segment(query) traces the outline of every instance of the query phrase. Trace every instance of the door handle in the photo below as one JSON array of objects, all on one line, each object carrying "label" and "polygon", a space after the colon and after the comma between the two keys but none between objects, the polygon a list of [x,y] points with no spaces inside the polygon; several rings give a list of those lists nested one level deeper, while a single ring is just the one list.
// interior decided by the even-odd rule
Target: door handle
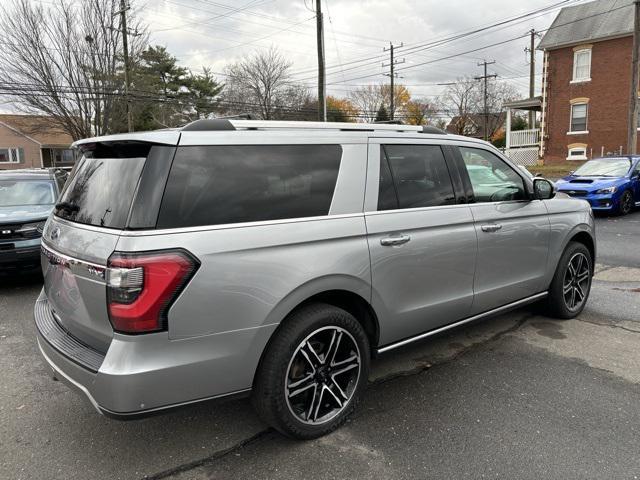
[{"label": "door handle", "polygon": [[501,229],[503,225],[499,224],[489,224],[487,225],[482,225],[481,228],[483,232],[495,232]]},{"label": "door handle", "polygon": [[410,241],[411,237],[408,235],[401,235],[397,236],[393,236],[382,238],[380,242],[382,246],[396,246],[404,244]]}]

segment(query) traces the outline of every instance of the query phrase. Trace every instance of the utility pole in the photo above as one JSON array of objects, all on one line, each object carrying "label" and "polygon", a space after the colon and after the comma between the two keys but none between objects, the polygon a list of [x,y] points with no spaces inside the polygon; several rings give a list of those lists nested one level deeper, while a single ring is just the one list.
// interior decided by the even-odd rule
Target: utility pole
[{"label": "utility pole", "polygon": [[[535,29],[530,29],[530,47],[525,49],[530,55],[529,65],[530,67],[529,95],[529,98],[533,98],[535,94],[535,39],[536,33]],[[529,111],[529,129],[535,129],[535,111]]]},{"label": "utility pole", "polygon": [[487,68],[488,65],[491,65],[496,63],[495,61],[487,62],[486,60],[476,65],[484,67],[484,75],[479,77],[473,77],[477,80],[483,80],[484,82],[484,133],[484,140],[487,141],[489,140],[488,131],[488,118],[489,114],[488,109],[488,78],[495,78],[498,76],[496,74],[488,75]]},{"label": "utility pole", "polygon": [[638,109],[638,91],[640,87],[639,82],[640,34],[640,0],[635,0],[634,5],[635,10],[634,19],[633,51],[632,54],[632,70],[630,94],[628,125],[627,154],[637,154],[637,148]]},{"label": "utility pole", "polygon": [[324,39],[323,16],[321,8],[321,0],[315,0],[316,6],[317,45],[318,63],[318,117],[319,121],[327,122],[326,99],[326,87],[325,64],[325,50]]},{"label": "utility pole", "polygon": [[127,121],[128,131],[133,133],[133,126],[129,95],[130,83],[130,70],[128,46],[128,33],[126,21],[126,12],[130,7],[126,4],[126,0],[120,0],[120,9],[119,13],[121,17],[121,32],[123,36],[123,46],[124,68],[125,83],[124,87]]},{"label": "utility pole", "polygon": [[390,69],[390,74],[383,74],[390,77],[390,109],[389,116],[390,120],[394,120],[395,108],[395,78],[399,78],[395,70],[395,66],[399,64],[405,63],[405,59],[399,60],[395,60],[394,53],[394,49],[402,47],[404,43],[402,43],[397,47],[390,42],[390,47],[382,49],[384,52],[389,51],[390,53],[390,64],[382,64],[383,68],[388,66]]}]

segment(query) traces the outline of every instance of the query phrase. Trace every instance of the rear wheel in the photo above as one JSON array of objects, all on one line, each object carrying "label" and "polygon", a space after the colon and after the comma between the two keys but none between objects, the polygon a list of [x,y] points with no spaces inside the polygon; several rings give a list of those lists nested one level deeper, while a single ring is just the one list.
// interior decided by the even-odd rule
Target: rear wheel
[{"label": "rear wheel", "polygon": [[618,209],[618,213],[623,216],[629,214],[633,210],[634,204],[633,195],[629,190],[625,191],[620,199]]},{"label": "rear wheel", "polygon": [[574,318],[581,313],[585,306],[590,292],[593,270],[591,254],[584,244],[571,241],[565,250],[559,262],[549,289],[549,295],[546,301],[546,313],[551,316],[562,319]]},{"label": "rear wheel", "polygon": [[284,321],[264,355],[256,377],[253,398],[254,406],[263,420],[287,436],[302,439],[316,438],[334,430],[344,423],[355,408],[360,399],[368,380],[370,349],[367,336],[359,322],[349,313],[339,308],[325,304],[313,304],[301,308]]}]

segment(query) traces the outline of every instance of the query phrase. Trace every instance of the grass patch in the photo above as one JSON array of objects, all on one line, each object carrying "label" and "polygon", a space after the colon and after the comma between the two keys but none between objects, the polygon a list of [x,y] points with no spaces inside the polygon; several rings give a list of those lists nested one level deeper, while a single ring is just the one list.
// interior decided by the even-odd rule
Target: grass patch
[{"label": "grass patch", "polygon": [[527,167],[531,172],[535,174],[539,174],[546,178],[559,178],[563,177],[567,175],[571,172],[576,170],[582,163],[575,162],[574,164],[573,162],[569,164],[546,165],[542,165]]}]

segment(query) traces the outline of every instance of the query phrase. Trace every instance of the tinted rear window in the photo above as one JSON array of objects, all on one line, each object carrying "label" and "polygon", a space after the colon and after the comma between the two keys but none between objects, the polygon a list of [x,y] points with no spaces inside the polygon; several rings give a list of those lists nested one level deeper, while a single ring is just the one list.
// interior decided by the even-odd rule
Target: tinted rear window
[{"label": "tinted rear window", "polygon": [[151,145],[134,145],[121,146],[101,145],[86,151],[78,163],[56,207],[55,214],[62,218],[75,222],[96,226],[119,229],[125,228],[129,212],[139,179]]},{"label": "tinted rear window", "polygon": [[243,145],[239,146],[196,146],[179,148],[173,163],[162,202],[157,228],[170,228],[296,218],[328,215],[341,161],[342,148],[338,145]]}]

